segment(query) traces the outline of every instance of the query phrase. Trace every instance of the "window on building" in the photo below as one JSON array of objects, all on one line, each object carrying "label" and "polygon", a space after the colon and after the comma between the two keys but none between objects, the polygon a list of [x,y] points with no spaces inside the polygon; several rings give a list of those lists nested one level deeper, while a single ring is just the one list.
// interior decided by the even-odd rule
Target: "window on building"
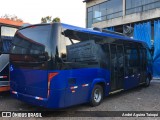
[{"label": "window on building", "polygon": [[94,7],[93,5],[93,22],[96,22],[101,21],[101,17],[100,6],[99,5],[95,5]]},{"label": "window on building", "polygon": [[108,2],[103,2],[105,3],[100,4],[100,8],[101,18],[102,22],[104,20],[106,20],[107,8],[106,9],[107,3]]},{"label": "window on building", "polygon": [[122,11],[123,5],[123,1],[121,0],[110,0],[112,1],[108,1],[107,8],[107,19],[110,19],[122,16],[123,15]]},{"label": "window on building", "polygon": [[129,14],[141,12],[148,10],[154,9],[160,7],[160,1],[158,0],[126,0],[126,14],[128,15]]},{"label": "window on building", "polygon": [[104,2],[88,8],[87,11],[87,26],[88,28],[92,27],[92,24],[98,22],[103,21],[109,19],[111,19],[122,16],[123,14],[122,12],[123,0],[111,0]]},{"label": "window on building", "polygon": [[93,14],[92,7],[90,8],[88,8],[88,13],[87,22],[87,26],[90,27],[92,26],[93,20]]}]

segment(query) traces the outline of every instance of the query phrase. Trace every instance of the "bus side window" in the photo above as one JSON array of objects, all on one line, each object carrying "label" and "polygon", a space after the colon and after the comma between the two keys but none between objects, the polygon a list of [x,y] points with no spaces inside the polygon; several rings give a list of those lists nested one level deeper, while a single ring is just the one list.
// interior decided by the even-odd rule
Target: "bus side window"
[{"label": "bus side window", "polygon": [[72,43],[68,37],[66,37],[64,31],[66,30],[62,29],[60,33],[59,38],[60,40],[58,42],[58,48],[57,52],[58,50],[58,55],[61,60],[65,62],[66,62],[66,55],[67,57],[66,52],[66,47],[67,45],[71,45]]},{"label": "bus side window", "polygon": [[59,45],[60,46],[59,49],[59,54],[63,61],[67,61],[67,49],[66,47],[73,44],[80,43],[78,42],[89,40],[89,36],[88,33],[85,33],[81,32],[68,29],[62,29],[61,34],[61,39]]},{"label": "bus side window", "polygon": [[147,53],[146,49],[142,48],[139,50],[141,50],[141,54],[142,56],[141,61],[142,71],[145,71],[146,70],[147,60]]},{"label": "bus side window", "polygon": [[102,53],[101,54],[97,53],[100,55],[101,60],[100,60],[102,64],[102,67],[105,68],[110,69],[110,57],[109,44],[103,44],[101,45]]},{"label": "bus side window", "polygon": [[149,49],[147,49],[147,61],[150,66],[152,63],[152,57],[151,53]]},{"label": "bus side window", "polygon": [[138,72],[139,68],[139,62],[138,64],[139,58],[138,57],[138,53],[137,49],[133,48],[125,48],[125,60],[126,74],[128,75],[132,75]]},{"label": "bus side window", "polygon": [[2,40],[1,48],[1,52],[5,53],[9,53],[10,48],[12,40],[16,31],[17,31],[17,28],[10,27],[4,26],[2,26],[1,29],[1,42]]},{"label": "bus side window", "polygon": [[123,47],[121,46],[117,46],[117,63],[119,64],[117,64],[119,68],[119,69],[121,72],[124,71],[124,58]]},{"label": "bus side window", "polygon": [[108,41],[112,42],[110,41],[115,41],[115,40],[114,38],[104,37],[99,35],[89,34],[89,38],[90,40],[94,40],[97,45],[98,50],[97,48],[96,53],[98,59],[99,59],[98,61],[100,62],[100,66],[103,68],[111,69],[110,68],[110,54],[109,47],[109,43]]}]

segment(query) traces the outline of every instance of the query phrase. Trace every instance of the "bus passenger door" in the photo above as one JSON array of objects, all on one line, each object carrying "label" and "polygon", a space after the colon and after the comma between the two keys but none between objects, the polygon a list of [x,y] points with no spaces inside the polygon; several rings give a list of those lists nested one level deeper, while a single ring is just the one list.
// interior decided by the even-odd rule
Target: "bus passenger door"
[{"label": "bus passenger door", "polygon": [[147,58],[146,60],[147,56],[146,51],[145,49],[140,49],[140,69],[141,67],[139,75],[140,77],[140,82],[138,83],[144,83],[146,79],[146,68]]},{"label": "bus passenger door", "polygon": [[129,89],[134,87],[138,85],[139,83],[139,78],[138,74],[140,73],[139,65],[139,61],[138,52],[135,46],[135,48],[126,47],[125,50],[125,83],[124,85],[125,89]]},{"label": "bus passenger door", "polygon": [[124,77],[124,50],[122,45],[120,46],[119,44],[117,47],[117,72],[118,70],[117,77],[118,75],[117,84],[117,89],[123,89]]},{"label": "bus passenger door", "polygon": [[111,92],[122,89],[123,88],[124,76],[124,59],[123,46],[119,45],[110,44],[112,45],[110,45],[111,59]]}]

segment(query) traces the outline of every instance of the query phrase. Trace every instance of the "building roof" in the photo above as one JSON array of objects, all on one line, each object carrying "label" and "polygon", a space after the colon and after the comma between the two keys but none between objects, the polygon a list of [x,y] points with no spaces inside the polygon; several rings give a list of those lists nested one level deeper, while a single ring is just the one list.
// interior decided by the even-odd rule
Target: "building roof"
[{"label": "building roof", "polygon": [[0,24],[6,24],[16,26],[21,26],[25,23],[16,21],[6,19],[0,18]]}]

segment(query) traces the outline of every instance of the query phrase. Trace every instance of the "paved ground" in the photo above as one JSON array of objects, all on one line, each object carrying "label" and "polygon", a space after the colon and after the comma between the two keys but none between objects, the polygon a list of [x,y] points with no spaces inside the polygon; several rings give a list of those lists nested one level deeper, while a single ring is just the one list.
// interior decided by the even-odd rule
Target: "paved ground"
[{"label": "paved ground", "polygon": [[[79,105],[64,109],[66,112],[62,113],[58,113],[61,115],[62,114],[72,114],[73,111],[160,111],[160,81],[156,80],[152,81],[150,86],[146,88],[141,86],[134,89],[117,94],[107,97],[103,100],[102,104],[96,107],[91,107],[88,105],[87,104]],[[47,110],[43,108],[30,105],[12,98],[10,96],[9,92],[5,92],[7,93],[0,93],[0,111],[36,111]],[[69,118],[66,119],[77,119],[77,118],[73,118]],[[122,118],[114,118],[119,120]],[[45,119],[52,119],[50,118],[42,118]],[[88,118],[91,119],[97,119],[95,118]],[[151,118],[143,118],[146,119],[151,119]],[[153,118],[152,119],[156,119],[159,120],[157,118]],[[130,118],[133,119],[138,119],[136,118]],[[58,118],[61,119],[65,119],[63,118]],[[105,118],[100,118],[103,119],[107,119]],[[54,116],[58,117],[57,115]],[[83,118],[78,118],[80,119],[82,119]],[[125,118],[126,120],[128,119],[126,118]]]}]

